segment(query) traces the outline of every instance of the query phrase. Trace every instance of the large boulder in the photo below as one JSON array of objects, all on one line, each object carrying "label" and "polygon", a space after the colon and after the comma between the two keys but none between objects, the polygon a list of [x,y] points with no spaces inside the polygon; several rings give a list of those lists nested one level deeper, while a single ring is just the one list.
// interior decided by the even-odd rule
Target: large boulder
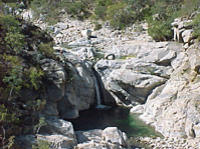
[{"label": "large boulder", "polygon": [[37,134],[37,140],[41,140],[49,143],[51,147],[51,148],[58,149],[62,148],[65,149],[73,149],[73,148],[77,143],[77,141],[75,133],[72,125],[70,122],[62,120],[63,119],[59,119],[56,117],[47,117],[45,121],[46,123],[46,125],[42,127],[41,126],[40,133],[41,134]]},{"label": "large boulder", "polygon": [[48,101],[52,101],[55,102],[60,100],[64,95],[65,82],[67,77],[66,71],[65,70],[63,66],[56,61],[52,59],[42,59],[40,62],[42,70],[43,70],[46,76],[46,78],[49,82],[49,84],[47,86],[47,95]]},{"label": "large boulder", "polygon": [[77,131],[76,133],[78,141],[79,144],[74,148],[77,149],[89,149],[87,148],[96,149],[128,149],[129,147],[127,140],[127,137],[125,133],[120,131],[117,127],[108,127],[103,130],[98,129],[86,131]]},{"label": "large boulder", "polygon": [[47,98],[47,103],[45,107],[44,113],[51,116],[55,116],[59,115],[63,118],[67,119],[68,118],[76,118],[79,114],[79,110],[89,109],[91,105],[95,104],[95,93],[94,74],[92,68],[92,64],[89,62],[80,60],[78,56],[75,55],[70,52],[68,52],[64,49],[60,48],[59,50],[55,48],[55,53],[57,56],[58,61],[51,59],[42,59],[38,62],[41,64],[41,67],[45,74],[47,80],[45,85],[46,89],[45,93]]},{"label": "large boulder", "polygon": [[[98,61],[95,65],[95,69],[98,73],[103,83],[102,83],[105,88],[112,96],[117,104],[125,106],[132,106],[145,103],[148,96],[152,91],[155,88],[165,83],[170,76],[173,71],[172,62],[175,66],[175,60],[178,54],[181,53],[180,48],[180,44],[169,42],[151,43],[153,42],[135,42],[131,41],[133,42],[128,42],[122,46],[118,46],[116,50],[115,54],[119,56],[127,56],[127,59],[106,60],[102,60]],[[104,95],[104,100],[106,97]]]},{"label": "large boulder", "polygon": [[126,106],[130,106],[145,103],[147,97],[154,88],[158,86],[164,84],[172,70],[171,67],[158,66],[158,65],[141,61],[137,59],[132,59],[130,60],[112,60],[114,61],[106,60],[102,60],[98,62],[95,66],[96,70],[100,75],[103,82],[103,84],[106,90],[110,92],[110,93],[114,98],[117,104],[123,105]]},{"label": "large boulder", "polygon": [[105,142],[110,142],[114,144],[119,144],[117,145],[122,146],[126,147],[127,145],[127,138],[126,134],[120,131],[120,129],[119,131],[117,127],[107,127],[109,128],[105,128],[102,133],[102,136],[103,140],[107,141]]},{"label": "large boulder", "polygon": [[187,30],[186,30],[182,32],[182,36],[184,43],[189,43],[190,41],[193,37],[193,30],[191,29]]},{"label": "large boulder", "polygon": [[89,109],[91,105],[95,104],[95,80],[94,78],[95,76],[92,69],[92,65],[90,62],[81,60],[75,55],[69,52],[64,51],[62,55],[60,55],[60,57],[65,64],[65,68],[66,68],[69,75],[66,82],[65,83],[65,88],[64,93],[65,93],[62,99],[58,103],[58,110],[61,117],[65,119],[75,118],[78,117],[79,113],[80,110],[84,110]]},{"label": "large boulder", "polygon": [[76,144],[75,144],[73,139],[67,137],[62,135],[37,135],[37,139],[40,140],[44,141],[49,143],[51,148],[56,149],[73,149]]}]

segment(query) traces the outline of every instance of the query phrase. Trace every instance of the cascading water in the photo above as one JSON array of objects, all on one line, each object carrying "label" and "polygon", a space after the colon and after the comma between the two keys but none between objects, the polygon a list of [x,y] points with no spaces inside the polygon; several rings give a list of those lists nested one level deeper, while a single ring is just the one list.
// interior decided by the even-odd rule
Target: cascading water
[{"label": "cascading water", "polygon": [[101,109],[107,107],[104,105],[102,105],[102,102],[100,94],[100,90],[98,81],[95,75],[94,80],[95,85],[96,97],[97,103],[96,108]]},{"label": "cascading water", "polygon": [[99,87],[98,82],[96,76],[95,79],[95,86],[96,96],[97,102],[97,106],[100,105],[101,105],[101,100]]}]

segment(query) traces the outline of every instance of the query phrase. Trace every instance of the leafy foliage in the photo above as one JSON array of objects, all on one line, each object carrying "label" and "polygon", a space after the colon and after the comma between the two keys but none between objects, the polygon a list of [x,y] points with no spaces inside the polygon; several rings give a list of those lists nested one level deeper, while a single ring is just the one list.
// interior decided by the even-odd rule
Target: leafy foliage
[{"label": "leafy foliage", "polygon": [[194,30],[193,35],[200,40],[200,14],[198,14],[193,20],[191,24],[192,25]]},{"label": "leafy foliage", "polygon": [[141,3],[141,1],[139,0],[120,0],[122,1],[116,0],[78,0],[70,2],[68,1],[59,1],[50,3],[48,0],[34,0],[31,4],[31,8],[35,11],[36,16],[41,17],[42,14],[44,20],[48,22],[52,22],[49,20],[54,19],[55,23],[59,20],[58,16],[62,14],[63,10],[69,14],[73,17],[80,19],[83,19],[88,18],[92,16],[92,18],[104,20],[109,20],[112,27],[121,29],[128,25],[136,20],[142,20],[147,13],[150,7],[149,5],[151,4],[151,0],[146,0]]},{"label": "leafy foliage", "polygon": [[39,45],[39,49],[38,50],[44,55],[48,57],[53,58],[55,57],[54,52],[54,50],[52,46],[54,45],[47,43],[42,43]]},{"label": "leafy foliage", "polygon": [[37,142],[38,143],[34,145],[33,144],[32,149],[50,149],[50,144],[47,142],[42,140],[38,140]]},{"label": "leafy foliage", "polygon": [[120,2],[115,4],[114,4],[108,7],[107,12],[106,10],[107,14],[107,19],[110,20],[110,25],[114,28],[118,29],[122,29],[129,25],[129,24],[133,23],[135,14],[134,13],[132,10],[131,12],[129,6],[125,3]]},{"label": "leafy foliage", "polygon": [[0,121],[1,125],[3,123],[9,124],[10,123],[18,123],[19,121],[19,117],[18,119],[15,113],[10,113],[8,110],[5,106],[6,105],[0,105]]},{"label": "leafy foliage", "polygon": [[39,121],[37,125],[35,125],[34,130],[35,128],[35,133],[38,134],[41,127],[42,127],[46,125],[47,125],[47,124],[44,117],[40,117]]},{"label": "leafy foliage", "polygon": [[[186,17],[191,15],[194,11],[198,10],[200,5],[200,1],[198,0],[156,0],[154,3],[154,4],[151,9],[151,14],[154,15],[158,14],[160,18],[156,19],[152,19],[152,18],[150,15],[147,20],[149,25],[148,33],[157,41],[169,40],[172,39],[171,23],[172,23],[175,18],[180,17]],[[198,21],[197,17],[193,25],[194,25],[195,33],[197,33],[195,36],[198,36],[199,32],[197,23]]]},{"label": "leafy foliage", "polygon": [[[27,60],[23,53],[25,49],[28,51],[38,50],[37,52],[47,57],[53,57],[53,52],[52,45],[53,47],[52,39],[35,27],[25,23],[25,28],[22,28],[24,22],[14,16],[6,15],[0,12],[0,148],[5,145],[9,148],[14,148],[15,144],[14,137],[25,133],[33,131],[34,127],[39,122],[39,114],[44,107],[46,103],[46,101],[42,95],[43,87],[41,86],[44,76],[44,74],[40,67],[38,63],[32,63],[31,59]],[[31,92],[37,92],[37,97],[31,97],[27,96],[25,99],[22,94],[25,90]],[[34,49],[32,44],[37,47]],[[27,25],[29,29],[26,29]]]},{"label": "leafy foliage", "polygon": [[171,22],[173,21],[169,20],[156,20],[152,21],[153,20],[149,21],[149,25],[148,32],[149,34],[154,40],[159,41],[163,41],[170,40],[172,38],[173,34],[172,30],[171,29]]},{"label": "leafy foliage", "polygon": [[9,51],[13,52],[18,53],[23,49],[25,43],[24,42],[24,36],[21,32],[20,26],[20,22],[13,17],[14,16],[4,15],[0,15],[0,24],[2,27],[3,32],[4,30],[4,36],[2,40],[0,41],[2,45],[7,45],[5,46]]}]

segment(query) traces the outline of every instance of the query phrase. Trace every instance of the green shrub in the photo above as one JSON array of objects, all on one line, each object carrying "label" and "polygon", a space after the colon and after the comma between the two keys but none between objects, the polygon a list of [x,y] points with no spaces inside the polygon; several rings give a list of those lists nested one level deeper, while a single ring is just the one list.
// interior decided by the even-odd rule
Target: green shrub
[{"label": "green shrub", "polygon": [[[181,7],[182,1],[184,0],[169,0],[171,1],[165,0],[158,0],[156,1],[155,1],[153,6],[151,8],[151,16],[149,16],[146,18],[149,26],[148,31],[149,35],[155,40],[158,41],[162,41],[171,40],[173,36],[173,32],[172,29],[171,24],[173,21],[177,16],[177,12]],[[153,19],[152,15],[154,15],[158,13],[159,17],[158,19]]]},{"label": "green shrub", "polygon": [[37,140],[37,144],[34,145],[33,144],[32,149],[50,149],[50,144],[48,142],[41,140]]},{"label": "green shrub", "polygon": [[192,25],[194,30],[193,35],[195,37],[199,39],[200,41],[200,14],[198,14],[193,20],[191,24]]},{"label": "green shrub", "polygon": [[173,36],[173,31],[171,29],[171,22],[173,21],[169,20],[152,20],[151,18],[151,22],[149,19],[148,23],[149,27],[148,28],[148,33],[154,40],[159,41],[163,41],[170,40]]},{"label": "green shrub", "polygon": [[23,49],[25,43],[24,40],[24,35],[23,35],[20,33],[13,30],[14,31],[11,31],[7,33],[6,34],[5,40],[8,48],[12,51],[17,52],[15,53],[20,53]]},{"label": "green shrub", "polygon": [[47,124],[44,117],[40,117],[39,121],[37,125],[35,125],[34,130],[35,128],[35,133],[38,134],[41,127],[42,127],[46,125],[47,125]]},{"label": "green shrub", "polygon": [[0,15],[0,23],[3,27],[4,29],[9,30],[9,29],[13,30],[13,28],[18,31],[20,31],[19,24],[20,26],[20,22],[18,20],[17,21],[15,17],[8,15]]},{"label": "green shrub", "polygon": [[182,4],[182,5],[181,9],[177,11],[177,16],[187,16],[194,12],[194,11],[198,10],[198,9],[200,5],[200,1],[198,0],[184,0]]},{"label": "green shrub", "polygon": [[6,109],[5,105],[0,105],[0,121],[1,125],[2,123],[6,124],[13,123],[18,123],[19,121],[19,119],[15,113],[13,113],[9,112],[7,108]]},{"label": "green shrub", "polygon": [[145,17],[150,15],[150,9],[152,6],[153,5],[152,0],[143,0],[141,3],[141,0],[126,0],[124,1],[128,4],[132,11],[134,11],[135,15],[135,17],[134,15],[135,19],[141,21],[139,20],[144,20]]},{"label": "green shrub", "polygon": [[135,15],[136,14],[132,11],[131,11],[129,7],[126,3],[122,2],[117,2],[119,3],[116,3],[108,7],[106,12],[107,14],[107,18],[110,22],[111,27],[115,28],[116,29],[122,29],[124,28],[135,21],[134,19]]},{"label": "green shrub", "polygon": [[54,51],[52,43],[42,43],[39,45],[39,49],[38,50],[44,55],[48,57],[53,58],[55,57],[54,52]]},{"label": "green shrub", "polygon": [[59,1],[52,3],[50,3],[46,0],[33,0],[32,4],[31,5],[32,9],[37,13],[35,13],[38,17],[41,13],[44,17],[45,21],[56,23],[58,21],[59,17],[60,10],[64,10],[73,17],[80,19],[83,19],[91,17],[95,19],[99,19],[104,20],[104,21],[109,20],[112,27],[120,29],[122,29],[127,26],[134,22],[136,20],[140,20],[144,19],[144,16],[148,14],[150,9],[151,4],[151,0],[145,0],[142,2],[139,0],[120,0],[122,1],[116,0],[79,0],[71,2],[67,1]]},{"label": "green shrub", "polygon": [[106,16],[106,12],[107,8],[106,6],[100,6],[102,5],[98,6],[100,5],[96,6],[95,11],[94,9],[95,17],[96,19],[100,19],[105,20]]},{"label": "green shrub", "polygon": [[19,53],[23,48],[25,43],[24,40],[25,40],[24,36],[21,32],[20,26],[20,22],[13,17],[14,16],[4,15],[0,15],[0,24],[2,27],[4,34],[4,35],[0,41],[3,43],[0,43],[1,44],[5,45],[6,49],[12,52]]},{"label": "green shrub", "polygon": [[42,14],[44,21],[48,22],[50,24],[54,24],[58,22],[59,20],[60,11],[63,9],[69,14],[73,17],[80,19],[82,19],[86,18],[90,16],[90,11],[88,11],[88,10],[89,5],[94,1],[90,0],[77,0],[73,2],[65,1],[57,1],[39,0],[33,0],[30,6],[34,11],[34,16],[37,18],[41,17]]},{"label": "green shrub", "polygon": [[95,7],[94,12],[96,20],[97,19],[105,20],[106,18],[106,11],[108,7],[109,6],[113,4],[113,1],[111,0],[96,0],[94,6],[95,4],[94,9]]},{"label": "green shrub", "polygon": [[39,68],[34,67],[30,67],[29,69],[24,72],[24,77],[25,79],[23,85],[28,88],[31,88],[37,90],[39,89],[42,82],[41,83],[42,78],[44,75],[43,71]]},{"label": "green shrub", "polygon": [[21,89],[23,84],[22,73],[22,66],[15,65],[17,66],[12,67],[12,69],[10,70],[8,75],[3,78],[3,82],[6,83],[8,88],[10,88],[10,93],[9,97],[10,95],[11,97],[12,93],[18,93]]}]

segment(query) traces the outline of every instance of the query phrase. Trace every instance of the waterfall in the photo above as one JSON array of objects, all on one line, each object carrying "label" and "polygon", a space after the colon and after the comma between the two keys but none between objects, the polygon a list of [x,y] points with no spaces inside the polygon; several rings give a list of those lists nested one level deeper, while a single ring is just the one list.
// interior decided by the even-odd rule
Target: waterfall
[{"label": "waterfall", "polygon": [[94,77],[95,83],[96,99],[97,101],[97,106],[100,105],[101,105],[101,100],[100,91],[97,79],[98,78]]},{"label": "waterfall", "polygon": [[107,106],[102,104],[102,100],[101,97],[99,84],[97,78],[97,76],[94,76],[95,89],[96,93],[96,97],[97,103],[96,108],[98,109],[102,109],[107,107]]}]

